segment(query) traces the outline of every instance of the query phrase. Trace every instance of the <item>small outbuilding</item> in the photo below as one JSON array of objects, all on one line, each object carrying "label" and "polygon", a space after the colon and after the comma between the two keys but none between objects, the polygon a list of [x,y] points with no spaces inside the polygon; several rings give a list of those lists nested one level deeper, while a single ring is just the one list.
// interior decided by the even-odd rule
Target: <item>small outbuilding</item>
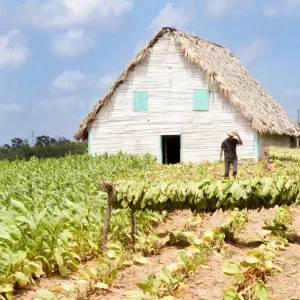
[{"label": "small outbuilding", "polygon": [[211,161],[219,159],[220,146],[225,136],[225,132],[231,130],[238,131],[245,144],[237,150],[240,159],[252,158],[257,160],[263,156],[263,148],[270,146],[291,147],[291,137],[300,136],[299,127],[288,114],[247,71],[228,49],[219,45],[179,31],[173,28],[162,28],[128,65],[109,91],[95,106],[81,124],[75,136],[76,141],[88,139],[89,154],[116,153],[121,150],[126,153],[135,154],[149,153],[157,157],[158,161],[165,163]]}]

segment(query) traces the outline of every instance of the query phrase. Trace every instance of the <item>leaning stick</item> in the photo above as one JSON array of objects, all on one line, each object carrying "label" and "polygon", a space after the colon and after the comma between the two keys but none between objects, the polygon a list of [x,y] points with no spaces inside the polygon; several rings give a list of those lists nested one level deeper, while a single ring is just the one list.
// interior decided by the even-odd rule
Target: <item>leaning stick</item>
[{"label": "leaning stick", "polygon": [[103,182],[99,184],[100,188],[106,191],[108,195],[106,210],[105,218],[103,227],[102,236],[102,251],[103,253],[107,252],[107,237],[110,221],[111,215],[111,211],[114,193],[115,187],[114,189],[114,184],[113,184],[109,182]]}]

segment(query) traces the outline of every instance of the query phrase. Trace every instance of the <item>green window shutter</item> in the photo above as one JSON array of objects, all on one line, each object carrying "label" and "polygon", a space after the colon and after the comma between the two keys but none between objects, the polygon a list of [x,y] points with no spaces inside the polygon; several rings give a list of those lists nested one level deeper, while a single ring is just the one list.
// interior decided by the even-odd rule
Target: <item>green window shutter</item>
[{"label": "green window shutter", "polygon": [[148,110],[148,92],[134,92],[133,97],[133,112],[137,112],[146,111]]},{"label": "green window shutter", "polygon": [[194,110],[197,111],[208,111],[209,109],[209,94],[210,94],[208,89],[202,89],[200,90],[194,90]]},{"label": "green window shutter", "polygon": [[160,154],[161,164],[163,164],[163,137],[164,136],[160,135]]}]

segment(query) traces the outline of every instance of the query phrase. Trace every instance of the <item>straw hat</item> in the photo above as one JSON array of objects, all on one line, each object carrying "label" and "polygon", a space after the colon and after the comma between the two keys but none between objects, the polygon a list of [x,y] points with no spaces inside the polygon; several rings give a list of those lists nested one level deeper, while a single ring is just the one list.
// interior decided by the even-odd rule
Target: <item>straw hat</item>
[{"label": "straw hat", "polygon": [[228,131],[226,132],[228,136],[230,136],[234,137],[236,134],[234,131]]}]

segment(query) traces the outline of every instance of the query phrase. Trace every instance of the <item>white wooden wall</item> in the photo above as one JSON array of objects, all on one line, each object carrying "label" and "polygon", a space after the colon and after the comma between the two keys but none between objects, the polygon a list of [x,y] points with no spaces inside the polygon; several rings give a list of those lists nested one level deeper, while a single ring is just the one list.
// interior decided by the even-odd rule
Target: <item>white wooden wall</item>
[{"label": "white wooden wall", "polygon": [[[137,154],[150,153],[154,155],[161,161],[160,135],[182,134],[181,160],[193,162],[207,160],[211,161],[219,159],[220,145],[226,136],[225,131],[230,130],[235,130],[239,132],[244,142],[243,146],[239,147],[238,152],[239,158],[254,158],[254,135],[249,122],[226,100],[216,91],[211,87],[209,111],[193,111],[193,89],[209,88],[205,75],[195,66],[182,57],[172,37],[163,37],[152,49],[151,55],[129,75],[128,79],[117,90],[108,104],[101,109],[91,127],[91,153],[98,154],[106,152],[115,153],[121,150],[127,153],[133,153]],[[133,112],[133,91],[148,91],[148,112]]]},{"label": "white wooden wall", "polygon": [[290,148],[291,146],[291,137],[289,136],[282,136],[276,135],[264,134],[259,136],[259,145],[260,149],[259,157],[262,158],[263,158],[263,152],[264,148],[271,146],[281,147],[285,147]]}]

